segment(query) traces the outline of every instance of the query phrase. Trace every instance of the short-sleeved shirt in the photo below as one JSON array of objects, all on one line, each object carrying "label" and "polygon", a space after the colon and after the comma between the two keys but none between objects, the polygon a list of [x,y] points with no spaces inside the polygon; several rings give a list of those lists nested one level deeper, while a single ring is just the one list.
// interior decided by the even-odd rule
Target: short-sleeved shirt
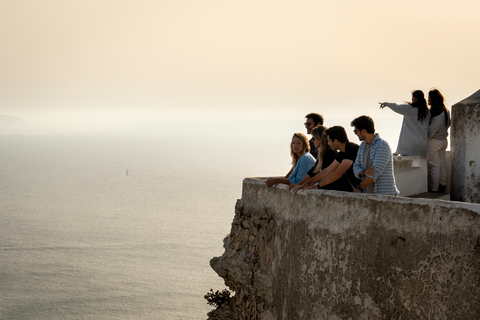
[{"label": "short-sleeved shirt", "polygon": [[[328,167],[336,158],[336,152],[334,151],[329,147],[328,147],[323,156],[323,160],[321,170],[322,170]],[[318,158],[314,166],[307,174],[311,177],[315,176],[318,172],[314,172],[316,166],[318,162]]]},{"label": "short-sleeved shirt", "polygon": [[310,150],[310,154],[316,159],[317,159],[318,151],[318,150],[315,146],[315,144],[313,140],[313,138],[309,140]]},{"label": "short-sleeved shirt", "polygon": [[348,169],[339,179],[332,183],[323,187],[323,189],[335,190],[344,191],[353,191],[357,185],[362,181],[356,178],[353,171],[353,164],[356,159],[359,146],[352,142],[347,142],[345,148],[345,152],[339,151],[336,156],[336,161],[340,163],[345,159],[352,161],[352,165]]}]

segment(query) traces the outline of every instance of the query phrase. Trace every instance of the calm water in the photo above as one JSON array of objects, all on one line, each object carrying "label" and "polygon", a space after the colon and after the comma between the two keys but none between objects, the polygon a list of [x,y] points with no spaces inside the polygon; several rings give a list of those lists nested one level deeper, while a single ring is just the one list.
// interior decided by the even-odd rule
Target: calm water
[{"label": "calm water", "polygon": [[288,152],[283,162],[274,168],[264,153],[275,154],[274,148],[286,149],[284,144],[266,146],[261,141],[248,139],[210,143],[208,138],[133,137],[41,136],[0,135],[0,319],[205,319],[210,308],[202,296],[210,289],[222,289],[226,287],[209,265],[210,258],[223,254],[222,240],[229,232],[236,200],[241,197],[241,182],[243,177],[288,170]]},{"label": "calm water", "polygon": [[[241,197],[241,184],[244,177],[282,175],[290,169],[289,143],[293,132],[304,132],[296,119],[286,119],[284,123],[261,120],[247,124],[230,119],[208,123],[192,123],[188,130],[174,131],[166,127],[163,134],[139,136],[115,136],[0,135],[0,319],[205,319],[210,308],[203,297],[207,291],[226,288],[223,282],[209,266],[210,259],[223,253],[222,240],[229,233],[236,200]],[[379,127],[392,127],[392,122],[379,122]],[[395,131],[378,130],[385,134],[396,137]]]}]

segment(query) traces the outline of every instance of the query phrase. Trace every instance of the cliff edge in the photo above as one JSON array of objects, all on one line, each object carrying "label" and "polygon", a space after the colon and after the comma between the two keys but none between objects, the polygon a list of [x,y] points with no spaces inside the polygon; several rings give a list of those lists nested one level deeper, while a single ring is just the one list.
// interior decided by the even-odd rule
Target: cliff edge
[{"label": "cliff edge", "polygon": [[228,315],[233,319],[418,319],[477,319],[480,312],[480,205],[448,201],[358,194],[321,190],[310,190],[295,194],[288,192],[286,186],[268,189],[262,179],[248,178],[243,181],[242,199],[237,202],[230,235],[224,239],[225,254],[211,260],[211,266],[235,293]]}]

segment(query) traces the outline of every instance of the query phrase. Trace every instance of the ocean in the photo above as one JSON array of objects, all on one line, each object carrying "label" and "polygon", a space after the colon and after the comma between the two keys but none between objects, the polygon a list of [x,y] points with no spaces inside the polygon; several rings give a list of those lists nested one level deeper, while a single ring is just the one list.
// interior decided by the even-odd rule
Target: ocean
[{"label": "ocean", "polygon": [[[289,144],[293,132],[305,132],[299,119],[286,119],[280,124],[267,118],[247,123],[245,119],[215,120],[209,123],[192,121],[181,131],[169,125],[159,130],[144,130],[137,134],[118,133],[76,134],[0,134],[0,319],[163,319],[205,319],[212,307],[207,305],[204,295],[211,289],[220,290],[226,288],[222,280],[209,266],[210,259],[223,253],[223,238],[229,234],[236,200],[241,198],[242,179],[249,176],[276,176],[286,174],[290,168]],[[393,127],[387,120],[382,126]]]},{"label": "ocean", "polygon": [[[242,179],[249,175],[289,171],[288,143],[266,145],[258,139],[237,139],[234,143],[228,137],[212,139],[207,135],[151,135],[139,136],[117,135],[4,135],[0,139],[0,319],[206,319],[211,308],[203,297],[210,289],[219,290],[226,288],[222,280],[209,266],[210,259],[223,253],[223,239],[229,232],[236,200],[240,198]],[[285,161],[276,166],[271,165],[277,146],[285,151]],[[272,155],[264,157],[263,151]]]}]

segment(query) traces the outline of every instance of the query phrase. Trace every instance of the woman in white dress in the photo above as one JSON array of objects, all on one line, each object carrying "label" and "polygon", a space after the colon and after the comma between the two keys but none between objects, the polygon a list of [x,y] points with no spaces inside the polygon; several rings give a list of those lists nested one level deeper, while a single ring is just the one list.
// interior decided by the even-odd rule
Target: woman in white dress
[{"label": "woman in white dress", "polygon": [[444,103],[444,97],[437,89],[433,89],[429,92],[428,103],[430,106],[431,119],[429,129],[429,148],[430,180],[430,191],[434,192],[445,193],[447,182],[447,174],[445,157],[446,149],[448,145],[447,136],[448,138],[448,129],[451,124],[450,113]]},{"label": "woman in white dress", "polygon": [[428,150],[428,132],[430,119],[430,115],[424,95],[424,93],[420,90],[416,90],[412,92],[412,101],[413,102],[399,105],[395,103],[384,102],[380,104],[380,108],[388,107],[395,112],[403,115],[404,116],[397,147],[396,154],[407,156],[419,156],[426,157]]}]

